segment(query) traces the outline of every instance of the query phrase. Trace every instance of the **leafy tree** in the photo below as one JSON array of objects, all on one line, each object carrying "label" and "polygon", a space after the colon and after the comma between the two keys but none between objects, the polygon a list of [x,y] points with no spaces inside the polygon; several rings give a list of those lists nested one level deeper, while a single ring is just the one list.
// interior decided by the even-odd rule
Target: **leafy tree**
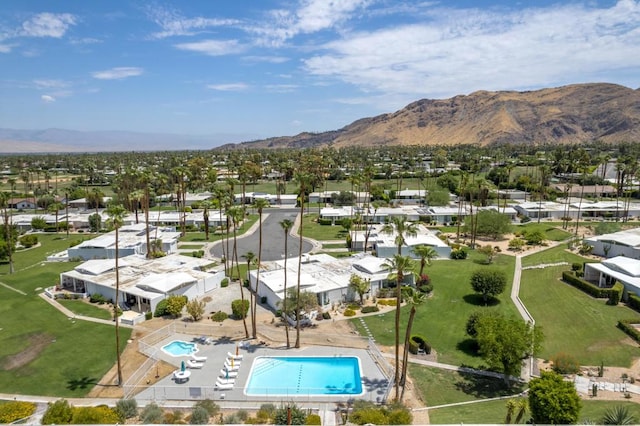
[{"label": "leafy tree", "polygon": [[636,420],[633,414],[629,410],[628,406],[617,405],[607,409],[602,419],[601,423],[604,425],[627,425],[636,424]]},{"label": "leafy tree", "polygon": [[182,311],[185,306],[187,302],[187,298],[184,296],[174,295],[170,295],[167,299],[166,311],[171,315],[176,318],[181,316]]},{"label": "leafy tree", "polygon": [[563,380],[562,376],[553,372],[541,372],[541,377],[531,380],[529,390],[529,405],[533,422],[537,424],[574,424],[577,422],[582,404],[573,383]]},{"label": "leafy tree", "polygon": [[186,303],[186,310],[189,315],[193,318],[193,321],[199,321],[203,316],[205,311],[206,303],[202,300],[192,299]]},{"label": "leafy tree", "polygon": [[68,424],[71,422],[73,414],[73,409],[66,400],[62,399],[48,404],[48,407],[43,416],[42,420],[42,424],[46,425],[51,424]]},{"label": "leafy tree", "polygon": [[543,231],[536,230],[534,231],[526,232],[524,236],[525,239],[528,245],[540,245],[546,240],[546,236]]},{"label": "leafy tree", "polygon": [[[543,338],[539,328],[535,328],[531,324],[523,322],[521,319],[507,318],[500,314],[480,315],[475,323],[476,339],[480,354],[491,368],[502,372],[505,376],[505,383],[509,385],[509,376],[519,376],[523,359],[538,352]],[[468,323],[466,327],[470,328]]]},{"label": "leafy tree", "polygon": [[488,264],[492,264],[493,260],[498,253],[498,250],[494,247],[489,244],[484,246],[480,246],[477,250],[477,251],[485,256]]},{"label": "leafy tree", "polygon": [[[495,240],[500,239],[504,234],[508,234],[512,228],[509,216],[494,210],[482,210],[477,213],[475,218],[476,224],[476,235],[485,236],[492,238]],[[470,233],[470,224],[465,224],[465,231]],[[473,223],[474,221],[469,222]]]},{"label": "leafy tree", "polygon": [[428,206],[448,206],[450,202],[450,192],[446,189],[438,186],[434,188],[428,190],[426,199]]},{"label": "leafy tree", "polygon": [[356,196],[352,192],[348,191],[341,191],[338,193],[333,193],[331,197],[332,204],[336,206],[353,206],[356,200]]},{"label": "leafy tree", "polygon": [[352,274],[350,278],[349,284],[349,288],[358,294],[360,299],[360,304],[363,305],[364,303],[364,296],[370,289],[370,279],[364,279],[356,274]]},{"label": "leafy tree", "polygon": [[318,307],[317,298],[315,294],[307,291],[302,291],[298,294],[297,289],[291,288],[287,291],[287,297],[282,301],[283,311],[285,303],[288,308],[287,314],[295,314],[304,311],[308,312]]},{"label": "leafy tree", "polygon": [[250,307],[249,301],[245,299],[237,299],[231,302],[232,312],[235,317],[242,319],[246,318],[248,312]]},{"label": "leafy tree", "polygon": [[94,213],[88,217],[88,219],[91,233],[92,232],[99,232],[99,231],[101,227],[101,218],[100,214]]},{"label": "leafy tree", "polygon": [[192,411],[191,416],[189,423],[192,424],[209,424],[209,415],[208,411],[204,408],[199,406],[195,406]]},{"label": "leafy tree", "polygon": [[31,227],[34,229],[38,230],[42,230],[46,228],[47,224],[45,219],[41,216],[37,216],[32,218],[31,223]]},{"label": "leafy tree", "polygon": [[504,273],[497,269],[481,269],[474,272],[471,277],[471,286],[475,292],[482,294],[484,302],[486,303],[489,297],[495,297],[503,292],[507,283],[507,279]]}]

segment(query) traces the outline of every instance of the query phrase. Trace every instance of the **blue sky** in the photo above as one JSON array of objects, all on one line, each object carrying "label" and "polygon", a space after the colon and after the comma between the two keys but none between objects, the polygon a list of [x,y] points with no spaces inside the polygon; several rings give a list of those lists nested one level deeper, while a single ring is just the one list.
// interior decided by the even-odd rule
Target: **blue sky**
[{"label": "blue sky", "polygon": [[299,0],[199,0],[181,1],[65,0],[3,0],[0,10],[0,127],[20,129],[62,128],[80,130],[116,130],[203,135],[223,133],[240,140],[337,129],[357,119],[393,111],[421,98],[446,98],[479,90],[525,90],[587,82],[613,82],[637,89],[640,76],[640,2],[634,0],[557,2],[543,0],[515,2],[507,1]]}]

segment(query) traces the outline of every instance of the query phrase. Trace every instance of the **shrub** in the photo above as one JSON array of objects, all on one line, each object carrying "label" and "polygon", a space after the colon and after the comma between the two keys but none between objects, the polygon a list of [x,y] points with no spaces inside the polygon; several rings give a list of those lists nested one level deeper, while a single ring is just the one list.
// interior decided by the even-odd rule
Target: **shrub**
[{"label": "shrub", "polygon": [[350,303],[347,307],[347,309],[350,309],[356,311],[360,309],[361,308],[359,304],[354,303]]},{"label": "shrub", "polygon": [[633,293],[629,293],[627,302],[629,307],[637,311],[640,311],[640,297]]},{"label": "shrub", "polygon": [[140,415],[140,419],[144,424],[159,423],[163,418],[163,412],[161,408],[157,404],[153,402],[145,406]]},{"label": "shrub", "polygon": [[249,301],[245,299],[245,300],[238,299],[233,301],[231,305],[232,313],[234,317],[239,319],[246,318],[249,308]]},{"label": "shrub", "polygon": [[57,401],[53,403],[49,403],[48,407],[43,416],[42,420],[42,424],[46,425],[49,424],[68,424],[71,422],[73,414],[73,409],[66,400],[62,399]]},{"label": "shrub", "polygon": [[573,262],[571,266],[572,271],[577,272],[577,271],[581,271],[583,267],[583,264],[579,262]]},{"label": "shrub", "polygon": [[116,409],[119,413],[123,419],[128,419],[137,416],[138,412],[137,405],[137,400],[133,399],[121,399],[116,402]]},{"label": "shrub", "polygon": [[266,404],[262,404],[256,414],[256,418],[259,419],[263,419],[269,421],[272,419],[275,414],[276,410],[276,408],[274,404],[268,403],[264,403]]},{"label": "shrub", "polygon": [[214,416],[218,414],[220,410],[220,406],[210,399],[206,399],[196,402],[195,407],[200,407],[206,410],[209,415],[210,416]]},{"label": "shrub", "polygon": [[640,324],[640,318],[628,320],[619,320],[617,326],[637,342],[640,342],[640,331],[633,324]]},{"label": "shrub", "polygon": [[580,372],[580,364],[572,355],[562,352],[552,357],[551,360],[553,364],[552,368],[556,373],[563,374],[574,374]]},{"label": "shrub", "polygon": [[89,424],[116,424],[120,422],[119,414],[113,409],[105,405],[100,405],[95,407],[74,407],[71,423],[84,425]]},{"label": "shrub", "polygon": [[356,312],[354,310],[350,309],[346,309],[343,314],[343,315],[347,317],[354,316],[356,315]]},{"label": "shrub", "polygon": [[23,236],[19,238],[19,241],[22,246],[26,248],[29,248],[34,246],[38,243],[38,239],[37,235],[33,234],[29,234]]},{"label": "shrub", "polygon": [[222,322],[228,318],[228,314],[222,311],[218,311],[211,315],[211,319],[215,322]]},{"label": "shrub", "polygon": [[562,275],[563,281],[573,286],[594,297],[599,298],[604,298],[608,297],[609,289],[601,288],[594,285],[585,280],[578,277],[571,271],[564,271]]},{"label": "shrub", "polygon": [[167,299],[162,299],[156,306],[155,312],[154,313],[154,317],[160,317],[164,316],[168,314],[167,307]]},{"label": "shrub", "polygon": [[379,308],[376,306],[366,306],[361,309],[362,314],[363,313],[366,313],[379,312]]},{"label": "shrub", "polygon": [[192,424],[209,424],[209,414],[207,410],[203,407],[195,406],[192,411],[191,417],[189,423]]},{"label": "shrub", "polygon": [[31,416],[35,412],[36,408],[36,404],[30,402],[16,401],[10,401],[0,405],[0,424],[12,423],[18,420],[26,418]]},{"label": "shrub", "polygon": [[152,319],[153,315],[154,314],[150,311],[146,311],[148,312],[145,312],[145,320],[148,320]]},{"label": "shrub", "polygon": [[[290,424],[295,425],[300,425],[305,424],[306,415],[303,409],[299,407],[294,403],[287,403],[276,409],[273,416],[274,423],[278,425]],[[291,422],[289,423],[287,422],[290,415]]]},{"label": "shrub", "polygon": [[458,249],[453,249],[450,254],[450,258],[456,260],[463,260],[467,258],[468,254],[466,250],[462,248]]},{"label": "shrub", "polygon": [[612,305],[618,305],[621,301],[624,290],[624,285],[618,281],[617,281],[614,285],[609,291],[609,298],[607,302],[607,304]]},{"label": "shrub", "polygon": [[434,287],[433,288],[433,284],[429,283],[427,284],[422,284],[417,287],[420,292],[425,293],[427,294],[432,292]]},{"label": "shrub", "polygon": [[307,415],[305,423],[307,425],[320,425],[322,424],[320,415],[315,414],[311,414]]},{"label": "shrub", "polygon": [[331,318],[331,316],[329,312],[323,312],[322,315],[323,319],[327,320]]},{"label": "shrub", "polygon": [[332,225],[332,219],[324,218],[318,218],[318,219],[317,223],[320,225]]},{"label": "shrub", "polygon": [[90,302],[92,303],[96,303],[101,305],[107,302],[105,298],[102,294],[96,293],[95,293],[90,296]]},{"label": "shrub", "polygon": [[222,279],[221,283],[221,287],[224,288],[228,286],[229,284],[229,279],[227,278],[223,278],[225,279]]},{"label": "shrub", "polygon": [[191,256],[197,258],[202,258],[204,255],[204,251],[202,250],[195,250],[191,252]]},{"label": "shrub", "polygon": [[411,335],[409,342],[409,351],[414,354],[418,354],[417,353],[419,349],[424,349],[426,354],[431,354],[431,347],[423,336],[417,335]]}]

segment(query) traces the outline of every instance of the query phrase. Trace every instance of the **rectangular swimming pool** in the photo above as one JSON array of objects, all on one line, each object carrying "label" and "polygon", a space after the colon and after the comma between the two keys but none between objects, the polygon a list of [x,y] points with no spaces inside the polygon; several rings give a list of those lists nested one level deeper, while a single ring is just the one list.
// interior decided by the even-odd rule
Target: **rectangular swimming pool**
[{"label": "rectangular swimming pool", "polygon": [[245,390],[245,395],[260,396],[273,396],[334,395],[363,395],[360,361],[358,357],[347,357],[335,356],[333,357],[257,357],[253,363]]}]

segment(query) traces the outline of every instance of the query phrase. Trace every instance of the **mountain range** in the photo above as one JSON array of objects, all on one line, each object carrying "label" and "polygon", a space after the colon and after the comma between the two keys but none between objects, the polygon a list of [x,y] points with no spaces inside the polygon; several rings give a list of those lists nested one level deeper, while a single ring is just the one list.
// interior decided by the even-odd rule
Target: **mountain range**
[{"label": "mountain range", "polygon": [[640,90],[609,83],[588,83],[529,91],[479,91],[446,99],[421,99],[398,111],[358,120],[338,130],[316,133],[309,133],[236,143],[251,136],[221,134],[205,136],[141,133],[117,131],[89,132],[59,129],[34,130],[0,129],[0,153],[39,152],[154,151],[169,150],[253,148],[294,148],[403,145],[448,145],[471,144],[487,145],[507,143],[525,144],[536,143],[576,143],[600,140],[605,142],[640,141]]}]

